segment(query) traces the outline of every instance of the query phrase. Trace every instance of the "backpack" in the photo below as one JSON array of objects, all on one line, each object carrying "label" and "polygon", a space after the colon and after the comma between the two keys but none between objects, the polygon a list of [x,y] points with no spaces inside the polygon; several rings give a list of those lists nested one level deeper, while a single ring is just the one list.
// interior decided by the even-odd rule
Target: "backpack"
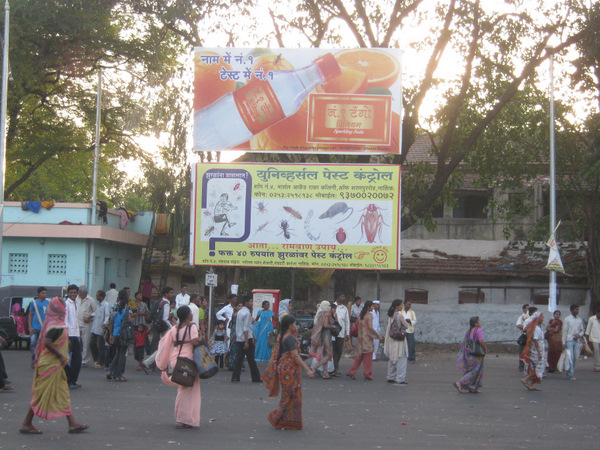
[{"label": "backpack", "polygon": [[125,309],[125,315],[122,320],[120,330],[120,337],[121,345],[124,347],[128,346],[132,342],[133,342],[135,337],[134,332],[133,325],[131,321],[128,316],[132,311],[127,307]]},{"label": "backpack", "polygon": [[152,325],[157,332],[161,333],[167,330],[168,328],[167,324],[162,320],[163,308],[165,303],[162,303],[164,299],[160,298],[162,299],[156,301],[151,305],[150,310],[150,320],[152,323]]}]

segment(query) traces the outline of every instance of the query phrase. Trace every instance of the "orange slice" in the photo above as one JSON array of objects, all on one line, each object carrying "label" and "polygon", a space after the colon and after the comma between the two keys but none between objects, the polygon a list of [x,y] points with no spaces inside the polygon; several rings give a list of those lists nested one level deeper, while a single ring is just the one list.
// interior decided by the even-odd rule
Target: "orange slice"
[{"label": "orange slice", "polygon": [[367,86],[367,74],[361,71],[349,67],[341,66],[342,71],[340,75],[322,86],[326,93],[354,93],[363,94]]},{"label": "orange slice", "polygon": [[341,51],[335,55],[336,59],[340,65],[348,67],[367,74],[367,88],[378,86],[388,88],[397,80],[400,72],[400,63],[394,56],[380,49],[371,49],[362,48],[358,49],[352,49]]}]

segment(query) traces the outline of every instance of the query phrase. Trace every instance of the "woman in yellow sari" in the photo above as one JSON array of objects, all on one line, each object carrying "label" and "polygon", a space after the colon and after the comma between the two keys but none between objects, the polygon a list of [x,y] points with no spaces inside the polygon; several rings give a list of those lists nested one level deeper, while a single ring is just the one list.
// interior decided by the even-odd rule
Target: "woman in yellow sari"
[{"label": "woman in yellow sari", "polygon": [[281,397],[278,408],[274,410],[268,415],[268,419],[274,427],[284,429],[301,430],[303,425],[302,418],[302,387],[301,368],[305,370],[310,378],[314,377],[314,372],[307,367],[298,353],[299,345],[297,338],[298,332],[294,317],[288,314],[280,319],[281,329],[272,353],[271,359],[265,371],[261,377],[269,391],[269,397],[276,397],[279,392],[279,384],[281,384]]},{"label": "woman in yellow sari", "polygon": [[69,433],[79,433],[87,429],[88,425],[81,424],[76,421],[72,414],[70,402],[70,396],[65,373],[63,368],[68,362],[69,341],[65,321],[66,311],[64,301],[58,297],[54,297],[49,304],[35,352],[35,369],[32,390],[32,400],[24,421],[19,430],[21,434],[41,434],[42,432],[34,427],[32,423],[34,414],[44,419],[51,419],[66,416],[69,426]]}]

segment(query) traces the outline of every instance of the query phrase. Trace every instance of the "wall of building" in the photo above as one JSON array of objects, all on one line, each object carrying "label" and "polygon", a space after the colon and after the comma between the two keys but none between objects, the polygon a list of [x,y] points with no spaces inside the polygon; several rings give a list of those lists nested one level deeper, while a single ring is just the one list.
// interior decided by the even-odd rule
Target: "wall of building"
[{"label": "wall of building", "polygon": [[130,287],[133,293],[138,291],[142,268],[142,250],[140,247],[114,243],[95,243],[95,272],[93,278],[94,281],[93,286],[94,292],[99,289],[108,290],[111,283],[115,283],[118,289],[125,287]]}]

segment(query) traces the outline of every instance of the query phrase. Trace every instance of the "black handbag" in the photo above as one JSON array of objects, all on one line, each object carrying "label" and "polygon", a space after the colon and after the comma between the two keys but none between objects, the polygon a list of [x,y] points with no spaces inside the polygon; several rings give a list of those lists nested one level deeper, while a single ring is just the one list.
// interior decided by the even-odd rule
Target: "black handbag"
[{"label": "black handbag", "polygon": [[469,344],[468,350],[470,355],[478,357],[485,356],[485,351],[482,345],[480,344],[479,340],[471,340]]},{"label": "black handbag", "polygon": [[523,333],[518,337],[517,341],[516,341],[519,346],[525,346],[525,345],[527,341],[527,333]]},{"label": "black handbag", "polygon": [[341,332],[342,328],[341,324],[336,320],[334,320],[333,326],[334,327],[330,329],[331,335],[334,337],[338,337],[340,332]]},{"label": "black handbag", "polygon": [[171,381],[180,385],[187,387],[191,387],[198,378],[198,368],[195,361],[189,358],[180,356],[185,338],[186,335],[189,331],[189,324],[184,332],[184,334],[180,346],[179,352],[175,366],[173,368],[173,372],[171,377]]}]

